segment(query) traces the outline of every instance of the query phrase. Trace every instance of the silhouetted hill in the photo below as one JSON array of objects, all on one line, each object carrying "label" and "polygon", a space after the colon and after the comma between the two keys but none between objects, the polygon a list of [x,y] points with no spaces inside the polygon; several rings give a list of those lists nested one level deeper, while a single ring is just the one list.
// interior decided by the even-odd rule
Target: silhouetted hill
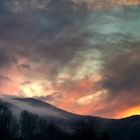
[{"label": "silhouetted hill", "polygon": [[13,139],[30,140],[34,139],[35,140],[41,139],[54,140],[60,140],[58,139],[65,140],[103,140],[110,140],[110,138],[113,140],[139,140],[140,128],[140,116],[137,115],[126,118],[120,119],[108,119],[96,117],[88,116],[77,115],[63,110],[49,104],[36,99],[30,98],[14,98],[2,97],[0,100],[0,134],[4,139],[9,140]]},{"label": "silhouetted hill", "polygon": [[104,123],[104,130],[108,132],[113,140],[139,140],[140,138],[140,116],[138,115],[134,115],[136,116],[133,116],[121,119],[108,121]]}]

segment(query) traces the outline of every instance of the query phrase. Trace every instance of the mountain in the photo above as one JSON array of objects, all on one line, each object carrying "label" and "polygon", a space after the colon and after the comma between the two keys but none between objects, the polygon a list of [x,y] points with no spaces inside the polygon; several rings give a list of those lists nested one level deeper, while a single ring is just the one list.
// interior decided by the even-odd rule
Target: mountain
[{"label": "mountain", "polygon": [[[39,100],[32,98],[9,98],[3,97],[5,98],[1,98],[1,102],[2,102],[8,105],[9,103],[9,107],[13,112],[15,114],[20,114],[21,111],[25,110],[35,114],[37,114],[41,116],[52,117],[57,118],[61,118],[65,119],[75,116],[74,114],[70,113],[56,107],[45,102],[43,102]],[[77,114],[76,116],[78,116]]]},{"label": "mountain", "polygon": [[85,140],[89,139],[98,140],[103,140],[103,137],[107,137],[102,134],[98,134],[96,131],[95,126],[93,121],[91,120],[86,116],[82,116],[67,112],[63,110],[46,103],[32,98],[17,98],[1,97],[0,102],[0,137],[4,140],[58,140]]},{"label": "mountain", "polygon": [[[57,140],[61,139],[62,140],[89,140],[87,139],[94,140],[139,140],[140,128],[140,116],[132,116],[127,118],[119,119],[109,119],[90,116],[84,116],[71,113],[58,108],[49,104],[36,99],[30,98],[17,98],[1,97],[0,100],[0,136],[5,137],[2,133],[6,133],[6,139],[11,140],[11,139],[16,140],[32,140],[32,139],[36,140],[40,139]],[[7,137],[8,133],[8,139]]]},{"label": "mountain", "polygon": [[111,120],[104,122],[104,130],[108,132],[109,135],[111,136],[112,140],[139,140],[140,138],[140,116],[138,115],[134,115],[136,116],[133,116],[121,119],[115,120]]}]

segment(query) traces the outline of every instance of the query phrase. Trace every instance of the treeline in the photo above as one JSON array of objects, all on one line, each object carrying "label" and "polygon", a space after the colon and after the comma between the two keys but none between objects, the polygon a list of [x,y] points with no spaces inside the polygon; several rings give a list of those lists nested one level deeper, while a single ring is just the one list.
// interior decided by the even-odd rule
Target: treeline
[{"label": "treeline", "polygon": [[39,117],[38,115],[35,115],[26,111],[21,112],[20,117],[17,119],[8,108],[4,105],[0,105],[0,139],[5,140],[110,140],[109,136],[104,132],[99,134],[98,128],[94,125],[89,122],[88,119],[84,118],[74,124],[71,132],[65,131],[65,129],[60,127],[60,126],[55,123],[52,122],[43,117]]}]

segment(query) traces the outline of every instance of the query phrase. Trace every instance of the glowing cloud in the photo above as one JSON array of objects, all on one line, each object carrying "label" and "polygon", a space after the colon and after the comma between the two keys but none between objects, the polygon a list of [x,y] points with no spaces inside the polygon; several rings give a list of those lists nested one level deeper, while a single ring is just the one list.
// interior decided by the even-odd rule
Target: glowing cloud
[{"label": "glowing cloud", "polygon": [[139,85],[140,81],[140,25],[140,0],[11,0],[2,0],[0,3],[0,16],[1,20],[0,29],[0,90],[1,94],[8,94],[27,97],[34,97],[53,104],[59,107],[75,113],[101,116],[106,117],[118,117],[117,115],[124,111],[127,112],[119,117],[140,113],[135,108],[131,112],[131,107],[139,105],[140,95],[140,89]]},{"label": "glowing cloud", "polygon": [[140,105],[132,107],[131,107],[127,109],[120,112],[116,117],[119,118],[123,118],[128,117],[134,115],[140,115]]}]

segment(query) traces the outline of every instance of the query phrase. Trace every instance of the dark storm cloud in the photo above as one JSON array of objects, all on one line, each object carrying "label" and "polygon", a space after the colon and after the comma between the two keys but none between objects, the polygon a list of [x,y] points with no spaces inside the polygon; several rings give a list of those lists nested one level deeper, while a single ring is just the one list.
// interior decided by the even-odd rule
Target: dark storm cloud
[{"label": "dark storm cloud", "polygon": [[[83,51],[89,49],[90,43],[88,41],[97,39],[98,42],[104,42],[104,37],[109,36],[97,32],[101,31],[96,30],[92,34],[92,30],[94,31],[94,28],[88,28],[89,25],[95,23],[97,25],[98,20],[103,17],[103,13],[98,15],[96,10],[90,20],[88,19],[91,13],[86,4],[86,3],[75,4],[72,0],[52,0],[44,2],[43,0],[31,0],[29,1],[25,0],[21,1],[15,0],[11,1],[9,0],[1,1],[2,5],[2,9],[0,15],[1,18],[0,29],[1,30],[0,37],[1,42],[6,44],[5,47],[10,50],[11,54],[9,55],[14,55],[14,53],[18,54],[21,57],[25,57],[30,61],[41,62],[48,65],[49,72],[50,70],[51,75],[59,73],[60,69],[63,69],[63,67],[69,65],[72,60],[76,57],[78,52]],[[105,21],[112,22],[105,18],[102,23],[107,22]],[[93,43],[92,48],[96,47]],[[105,25],[98,24],[102,27]],[[123,36],[122,34],[118,36]],[[101,17],[98,19],[97,17]],[[92,22],[93,23],[87,23]]]},{"label": "dark storm cloud", "polygon": [[[1,2],[1,11],[0,16],[1,20],[0,27],[1,32],[0,33],[0,40],[1,44],[4,44],[5,49],[9,51],[8,55],[5,56],[5,53],[7,54],[3,48],[2,52],[4,53],[1,57],[5,60],[3,61],[1,58],[1,63],[11,63],[12,59],[11,59],[16,53],[16,59],[19,59],[21,57],[25,57],[30,61],[40,62],[48,64],[48,68],[51,74],[57,74],[60,68],[67,64],[73,59],[77,52],[79,50],[85,46],[86,38],[85,40],[86,34],[85,32],[81,32],[81,28],[84,24],[86,16],[88,11],[86,5],[76,5],[70,0],[66,1],[62,0],[58,1],[54,0],[49,1],[43,5],[44,3],[39,6],[39,1],[18,1],[15,0],[13,1],[6,0]],[[11,58],[6,59],[7,56]],[[56,64],[52,66],[52,63]],[[82,26],[81,24],[82,21]]]},{"label": "dark storm cloud", "polygon": [[128,95],[136,96],[135,93],[139,94],[140,86],[140,48],[140,44],[138,43],[134,43],[133,42],[131,50],[130,48],[127,50],[123,51],[110,59],[105,65],[104,67],[103,74],[103,79],[102,83],[104,88],[108,89],[113,95],[114,96],[117,94],[121,94],[121,92],[126,92],[127,95],[130,96]]},{"label": "dark storm cloud", "polygon": [[[73,59],[78,49],[82,48],[86,39],[84,37],[85,33],[81,33],[80,29],[81,27],[80,22],[81,20],[84,24],[84,20],[82,18],[87,14],[85,10],[87,10],[85,8],[81,7],[76,7],[73,2],[69,0],[67,1],[62,0],[58,1],[53,0],[48,3],[48,7],[43,11],[41,11],[40,16],[39,14],[41,29],[41,34],[37,34],[35,43],[34,48],[35,52],[39,52],[39,54],[44,57],[41,58],[45,59],[48,63],[48,61],[55,61],[58,67],[63,65],[66,64]],[[81,13],[78,12],[81,11]]]},{"label": "dark storm cloud", "polygon": [[30,70],[31,68],[32,67],[28,64],[22,64],[19,66],[23,69]]},{"label": "dark storm cloud", "polygon": [[12,80],[8,77],[1,75],[0,76],[0,82],[6,81],[10,81]]},{"label": "dark storm cloud", "polygon": [[[133,13],[131,9],[127,9],[128,14],[130,11],[130,13],[125,19],[127,23],[124,23],[124,13],[121,9],[114,11],[104,12],[106,11],[90,11],[85,3],[77,4],[70,0],[50,0],[44,3],[44,0],[31,0],[29,1],[25,0],[21,1],[17,0],[9,1],[11,0],[3,0],[1,3],[1,11],[0,16],[1,20],[0,27],[0,43],[4,45],[4,49],[0,47],[0,51],[1,55],[0,64],[2,66],[10,65],[16,62],[15,59],[26,58],[28,62],[33,62],[41,67],[42,72],[48,73],[49,77],[54,77],[66,67],[70,67],[72,60],[76,58],[81,52],[85,55],[90,55],[83,52],[91,49],[90,53],[94,52],[94,48],[98,49],[103,53],[101,54],[109,56],[116,53],[124,48],[128,48],[128,45],[124,46],[125,41],[131,42],[138,38],[139,34],[135,34],[136,30],[138,31],[139,25],[136,24],[134,29],[133,24],[135,23],[139,23],[139,17],[138,12],[139,8],[134,8]],[[120,90],[118,89],[122,86],[116,83],[112,84],[108,80],[110,77],[108,72],[105,76],[106,77],[103,83],[104,87],[109,88],[114,87],[113,89]],[[110,67],[116,67],[116,71],[121,71],[121,68],[117,66],[117,62],[113,65],[114,62],[106,62],[109,63],[105,67],[112,70],[112,74],[114,69]],[[76,64],[82,63],[83,58],[77,59]],[[121,82],[126,86],[130,84],[126,83],[123,79]],[[131,14],[136,15],[136,19],[131,18]],[[29,67],[27,66],[22,66],[22,68]],[[96,45],[97,41],[100,45]],[[126,35],[130,33],[130,36]],[[117,42],[112,42],[114,40]],[[109,61],[105,59],[104,61]]]},{"label": "dark storm cloud", "polygon": [[11,65],[16,63],[16,59],[14,55],[15,54],[13,54],[9,51],[10,50],[4,47],[0,47],[0,67],[2,68],[6,67],[10,67]]}]

